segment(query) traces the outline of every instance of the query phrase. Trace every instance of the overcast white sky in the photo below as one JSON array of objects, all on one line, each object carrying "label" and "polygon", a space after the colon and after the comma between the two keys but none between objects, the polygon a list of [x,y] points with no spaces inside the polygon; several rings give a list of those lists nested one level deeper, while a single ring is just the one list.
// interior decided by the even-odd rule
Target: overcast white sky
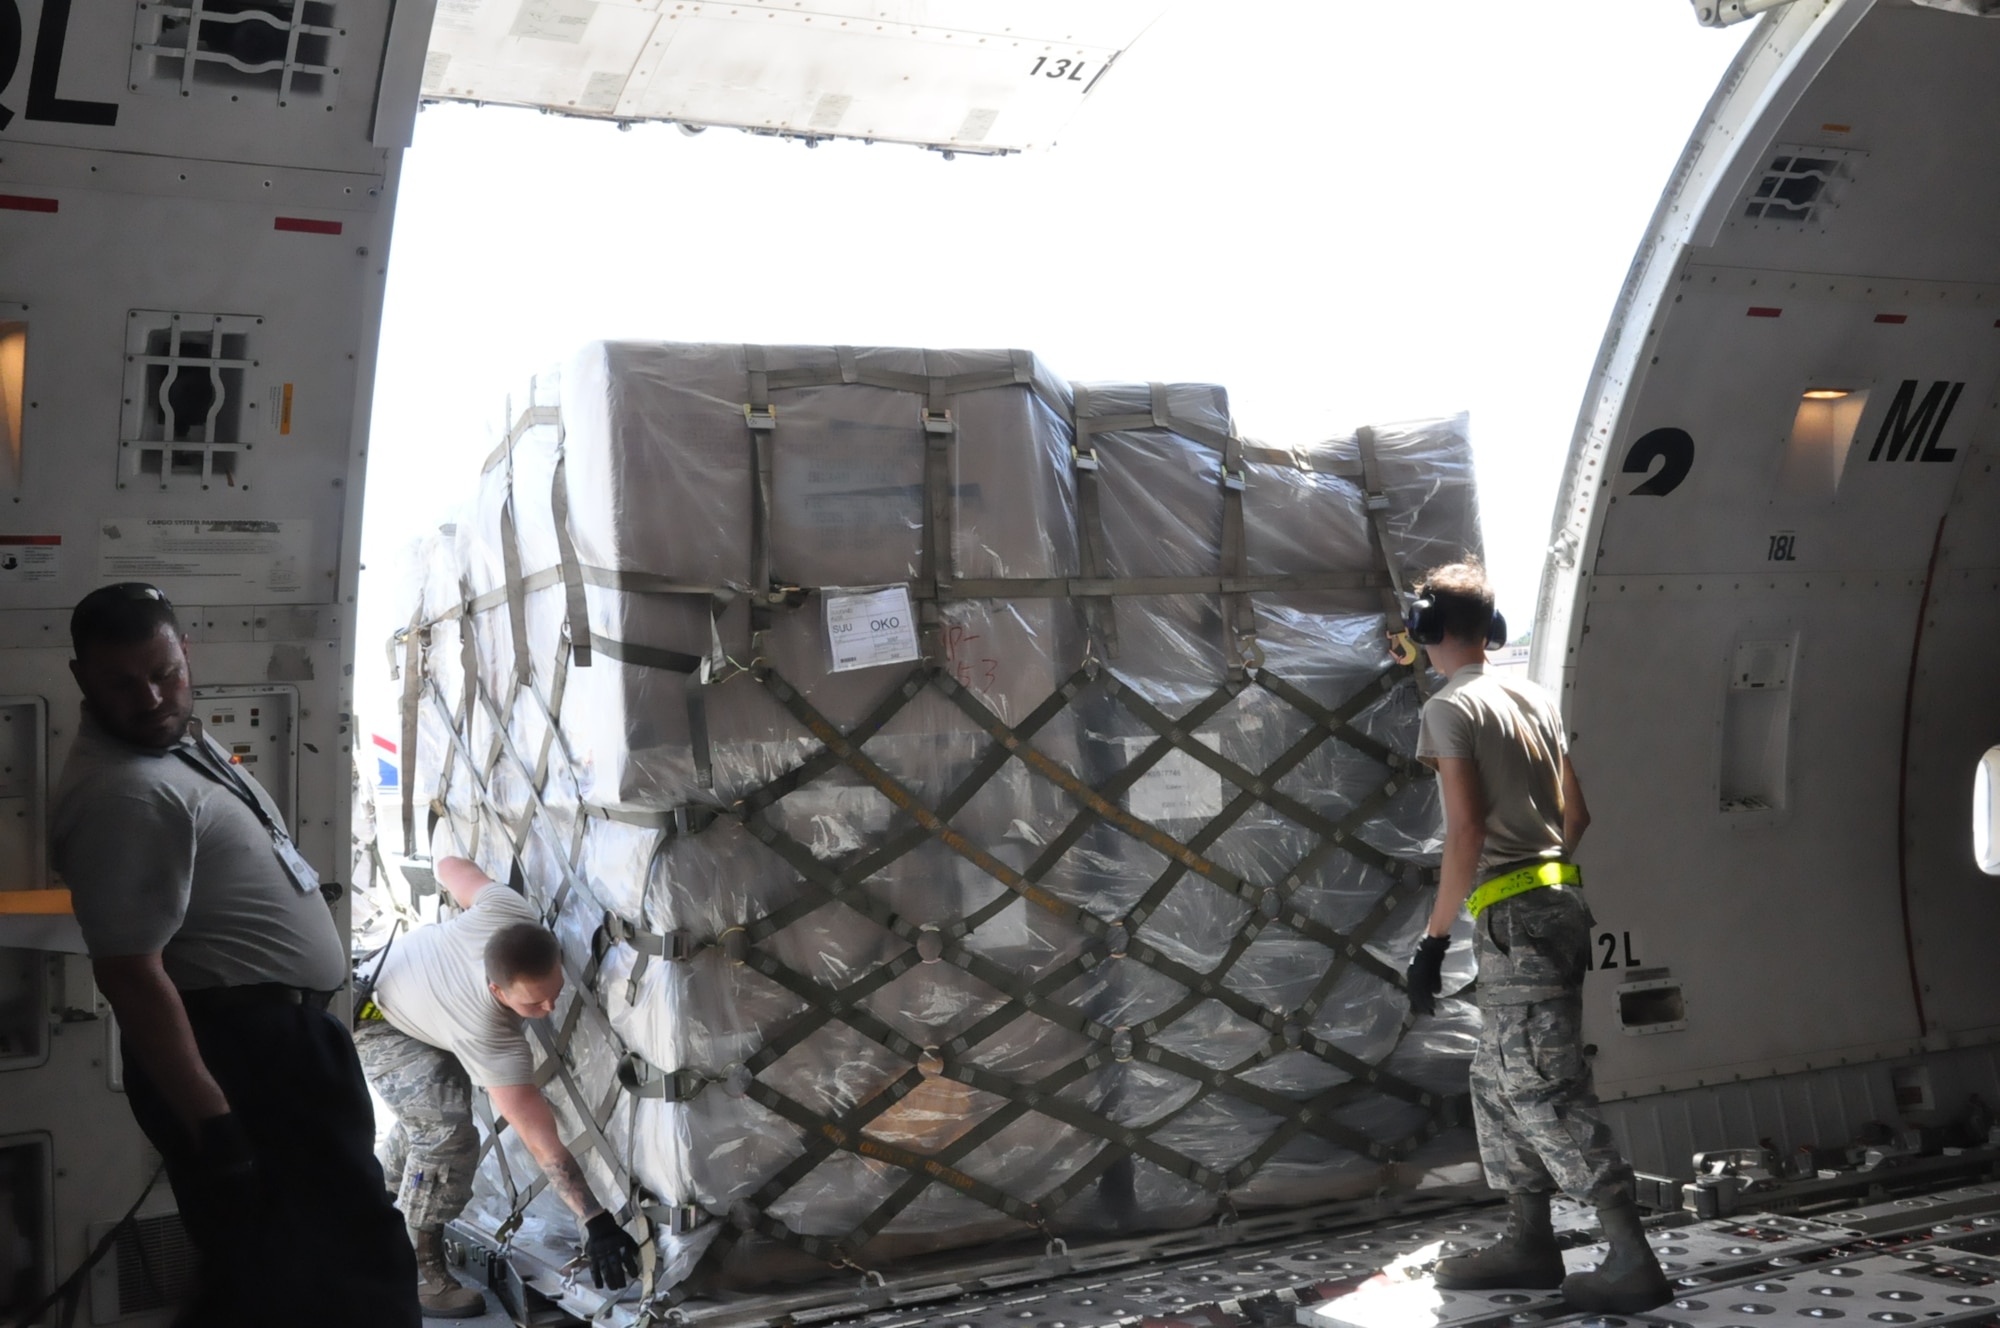
[{"label": "overcast white sky", "polygon": [[455,105],[425,110],[404,167],[381,346],[363,551],[359,709],[373,714],[403,548],[469,490],[511,390],[588,339],[622,337],[740,342],[1028,347],[1068,379],[1212,381],[1228,387],[1240,431],[1275,444],[1313,441],[1361,424],[1470,410],[1489,562],[1516,630],[1531,623],[1555,489],[1586,378],[1626,268],[1683,143],[1747,29],[1702,30],[1685,0],[1596,0],[1568,7],[1480,0],[1179,0],[1104,77],[1052,151],[1002,159],[956,158],[890,145],[800,145],[715,129],[700,135]]}]

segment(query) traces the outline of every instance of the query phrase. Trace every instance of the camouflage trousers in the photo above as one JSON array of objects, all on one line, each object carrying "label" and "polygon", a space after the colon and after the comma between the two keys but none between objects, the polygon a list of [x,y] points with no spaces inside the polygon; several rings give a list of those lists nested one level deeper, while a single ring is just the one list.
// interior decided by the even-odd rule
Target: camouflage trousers
[{"label": "camouflage trousers", "polygon": [[411,1228],[438,1227],[460,1214],[470,1200],[480,1143],[472,1109],[472,1088],[466,1072],[456,1057],[397,1030],[384,1020],[363,1020],[353,1039],[369,1083],[395,1114],[397,1121],[377,1150],[387,1187]]},{"label": "camouflage trousers", "polygon": [[1597,1206],[1632,1200],[1634,1180],[1597,1108],[1591,1070],[1583,1051],[1581,986],[1587,969],[1591,916],[1578,891],[1537,889],[1487,908],[1476,923],[1482,1034],[1469,1072],[1472,1106],[1482,1162],[1489,1186],[1507,1192],[1560,1190]]}]

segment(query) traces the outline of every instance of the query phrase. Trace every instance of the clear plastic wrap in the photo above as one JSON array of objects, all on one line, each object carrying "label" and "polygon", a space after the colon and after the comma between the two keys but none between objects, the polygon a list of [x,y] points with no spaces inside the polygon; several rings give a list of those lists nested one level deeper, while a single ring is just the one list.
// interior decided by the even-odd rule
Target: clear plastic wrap
[{"label": "clear plastic wrap", "polygon": [[[1078,599],[1051,586],[1077,576],[1214,578],[1223,570],[1225,393],[1209,385],[1068,387],[1020,353],[596,343],[538,384],[524,425],[481,475],[467,516],[430,548],[417,791],[443,818],[436,851],[464,851],[550,908],[571,974],[589,974],[552,1020],[572,1031],[551,1089],[572,1135],[587,1102],[615,1156],[589,1155],[599,1191],[694,1207],[694,1229],[660,1236],[666,1287],[693,1275],[753,1282],[1023,1233],[1161,1228],[1210,1218],[1220,1206],[1288,1204],[1370,1192],[1399,1176],[1398,1157],[1438,1162],[1436,1099],[1461,1091],[1469,1045],[1457,1025],[1407,1037],[1391,973],[1420,922],[1424,893],[1404,864],[1435,857],[1438,815],[1431,783],[1406,767],[1420,702],[1411,678],[1390,686],[1380,587],[1260,591],[1251,596],[1261,667],[1236,668],[1217,593],[1125,594]],[[1380,573],[1354,439],[1245,460],[1242,502],[1246,574]],[[1479,548],[1463,418],[1374,430],[1388,552],[1407,573]],[[943,580],[928,662],[833,673],[821,601],[827,588],[923,584]],[[498,1230],[533,1166],[509,1139],[483,1165],[472,1217]],[[926,557],[940,433],[948,460],[949,566],[927,567]],[[1093,432],[1095,502],[1084,502],[1075,448],[1077,400],[1088,418],[1129,417],[1130,428]],[[515,1242],[563,1246],[567,1218],[546,1194],[529,1208]],[[587,668],[565,655],[578,630],[562,574],[566,534],[594,648]],[[835,754],[785,703],[785,686],[853,742]],[[1163,741],[1191,735],[1254,788]],[[972,580],[1015,582],[1021,591],[967,599],[948,588]],[[674,1092],[624,1092],[635,1073],[683,1079]],[[1034,726],[1012,755],[988,730]],[[1300,1129],[1300,1103],[1334,1124]],[[1101,788],[1121,815],[1091,810]]]}]

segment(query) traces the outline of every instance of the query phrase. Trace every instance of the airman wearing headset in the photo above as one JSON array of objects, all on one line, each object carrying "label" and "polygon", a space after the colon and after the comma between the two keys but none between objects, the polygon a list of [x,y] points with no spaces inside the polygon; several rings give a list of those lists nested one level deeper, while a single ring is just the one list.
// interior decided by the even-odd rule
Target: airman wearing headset
[{"label": "airman wearing headset", "polygon": [[[1633,1175],[1599,1114],[1581,1036],[1581,992],[1593,922],[1572,856],[1590,819],[1554,697],[1532,682],[1486,673],[1486,650],[1505,643],[1506,629],[1481,564],[1472,560],[1436,568],[1426,576],[1404,625],[1447,681],[1424,705],[1417,755],[1437,770],[1444,803],[1445,839],[1437,899],[1406,975],[1411,1006],[1418,1015],[1433,1015],[1450,929],[1462,906],[1473,914],[1482,1030],[1470,1077],[1475,1125],[1487,1181],[1510,1198],[1509,1225],[1495,1245],[1438,1262],[1435,1284],[1446,1289],[1556,1288],[1573,1311],[1630,1314],[1665,1304],[1671,1291],[1647,1242],[1635,1201]],[[1550,1199],[1557,1187],[1597,1208],[1610,1249],[1595,1271],[1568,1275],[1551,1223]]]}]

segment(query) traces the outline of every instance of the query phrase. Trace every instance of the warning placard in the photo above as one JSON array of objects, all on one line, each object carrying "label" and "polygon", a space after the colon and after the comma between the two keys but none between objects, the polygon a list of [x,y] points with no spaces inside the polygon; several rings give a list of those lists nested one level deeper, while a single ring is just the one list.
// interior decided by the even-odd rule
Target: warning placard
[{"label": "warning placard", "polygon": [[16,535],[0,534],[0,585],[23,585],[55,581],[59,576],[62,545],[61,535]]},{"label": "warning placard", "polygon": [[101,521],[98,551],[98,575],[102,581],[147,581],[159,587],[171,599],[198,604],[254,602],[268,597],[294,595],[304,590],[310,554],[311,522],[305,519],[263,520],[223,520],[156,518],[114,518]]},{"label": "warning placard", "polygon": [[823,593],[831,658],[830,672],[840,672],[917,660],[919,653],[915,618],[907,585],[881,587],[827,588]]}]

